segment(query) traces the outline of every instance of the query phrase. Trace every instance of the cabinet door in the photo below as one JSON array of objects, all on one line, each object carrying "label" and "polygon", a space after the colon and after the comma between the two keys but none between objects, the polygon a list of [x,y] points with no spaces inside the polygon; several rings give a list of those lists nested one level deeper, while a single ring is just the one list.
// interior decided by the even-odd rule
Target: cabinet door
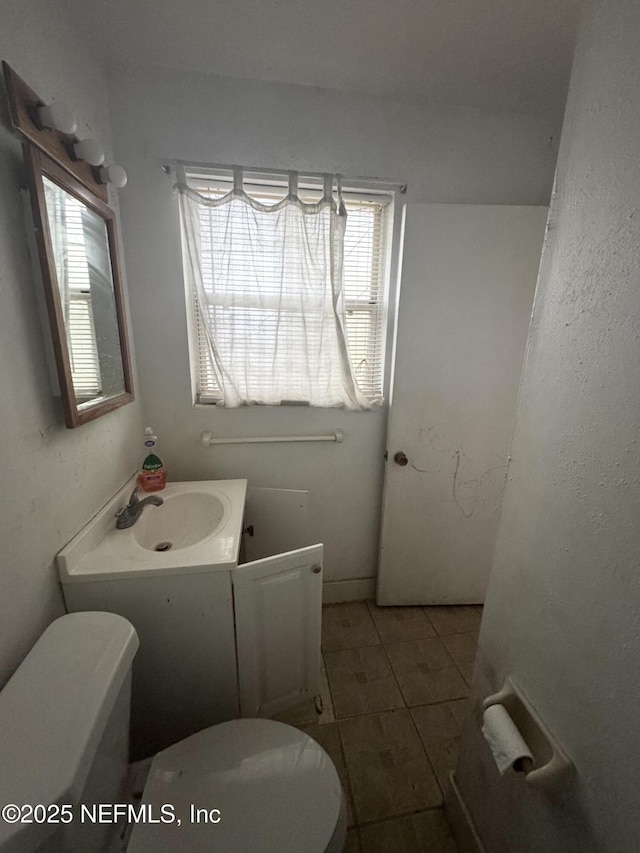
[{"label": "cabinet door", "polygon": [[323,545],[314,545],[241,565],[232,571],[241,716],[268,716],[296,705],[320,693],[320,663]]}]

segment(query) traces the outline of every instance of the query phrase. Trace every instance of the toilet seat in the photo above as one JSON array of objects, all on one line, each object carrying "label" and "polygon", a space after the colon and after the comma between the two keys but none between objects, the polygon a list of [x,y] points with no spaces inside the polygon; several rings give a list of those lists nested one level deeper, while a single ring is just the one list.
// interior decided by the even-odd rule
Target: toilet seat
[{"label": "toilet seat", "polygon": [[[134,826],[127,853],[267,853],[339,853],[343,848],[346,830],[346,810],[341,786],[335,767],[326,752],[308,735],[288,725],[264,719],[239,719],[208,728],[158,753],[153,760],[142,801],[149,805],[154,819],[161,819],[161,806],[170,805],[181,823],[140,823]],[[219,823],[206,823],[201,812],[197,823],[191,805],[196,809],[219,810]],[[214,811],[209,817],[218,818]]]}]

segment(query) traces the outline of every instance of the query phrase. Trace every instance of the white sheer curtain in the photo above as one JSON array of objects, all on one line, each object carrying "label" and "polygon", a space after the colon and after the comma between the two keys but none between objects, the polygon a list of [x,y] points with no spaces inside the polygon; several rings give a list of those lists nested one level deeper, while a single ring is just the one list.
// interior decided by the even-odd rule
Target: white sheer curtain
[{"label": "white sheer curtain", "polygon": [[372,406],[359,388],[351,366],[344,326],[343,269],[343,242],[347,216],[338,186],[336,199],[333,193],[333,176],[325,176],[323,198],[316,203],[305,203],[298,197],[297,173],[289,173],[289,191],[285,198],[273,204],[265,204],[244,191],[242,169],[234,169],[234,189],[220,198],[205,197],[186,184],[184,173],[178,175],[185,273],[195,292],[215,375],[222,393],[222,405],[229,407],[256,404],[276,405],[285,401],[305,402],[312,406],[335,407],[362,410]]}]

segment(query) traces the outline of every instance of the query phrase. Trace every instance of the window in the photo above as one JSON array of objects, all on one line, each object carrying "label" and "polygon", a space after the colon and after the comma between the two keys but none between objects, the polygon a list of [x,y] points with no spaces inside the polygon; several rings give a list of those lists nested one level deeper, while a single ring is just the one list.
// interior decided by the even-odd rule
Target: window
[{"label": "window", "polygon": [[[345,316],[345,330],[351,365],[361,391],[371,402],[382,397],[387,308],[388,252],[393,194],[346,188],[342,190],[347,213],[344,241],[343,284]],[[212,285],[213,270],[225,262],[225,252],[253,252],[255,261],[255,248],[248,246],[239,218],[220,217],[219,208],[200,205],[198,219],[202,278],[205,287]],[[277,320],[275,312],[271,312],[268,296],[278,288],[281,272],[271,261],[269,251],[260,257],[261,284],[265,294],[264,304],[257,308],[255,303],[229,313],[228,325],[217,324],[217,336],[228,337],[227,345],[241,346],[242,331],[260,326],[261,334],[269,335]],[[196,402],[213,404],[221,399],[221,391],[214,372],[201,311],[194,286],[189,291],[192,355]],[[285,180],[245,173],[244,189],[253,198],[265,204],[273,204],[285,197],[288,188]],[[188,172],[187,183],[201,195],[210,198],[219,198],[228,193],[233,185],[232,177],[206,175]],[[298,194],[304,203],[317,202],[322,196],[322,180],[300,177]],[[258,365],[248,359],[252,370],[270,370],[269,364]]]},{"label": "window", "polygon": [[69,194],[61,192],[54,183],[45,178],[44,183],[51,236],[57,250],[55,254],[58,263],[63,266],[57,272],[59,287],[67,288],[62,301],[65,313],[65,324],[73,388],[79,404],[102,394],[102,386],[91,296],[91,283],[83,219],[84,205]]}]

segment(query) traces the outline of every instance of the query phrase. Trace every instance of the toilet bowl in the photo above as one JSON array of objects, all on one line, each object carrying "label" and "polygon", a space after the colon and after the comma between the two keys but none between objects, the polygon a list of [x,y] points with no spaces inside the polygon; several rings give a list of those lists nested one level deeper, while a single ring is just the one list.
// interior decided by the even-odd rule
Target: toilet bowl
[{"label": "toilet bowl", "polygon": [[44,821],[0,821],[0,853],[32,853],[54,850],[58,853],[112,853],[123,850],[123,821],[133,825],[126,848],[128,853],[338,853],[343,850],[346,834],[346,805],[338,775],[329,755],[310,737],[296,728],[267,719],[238,719],[209,727],[158,753],[153,759],[141,797],[132,799],[126,792],[131,664],[138,646],[137,635],[128,620],[111,613],[73,613],[52,622],[0,694],[0,798],[3,803],[41,805]]}]

